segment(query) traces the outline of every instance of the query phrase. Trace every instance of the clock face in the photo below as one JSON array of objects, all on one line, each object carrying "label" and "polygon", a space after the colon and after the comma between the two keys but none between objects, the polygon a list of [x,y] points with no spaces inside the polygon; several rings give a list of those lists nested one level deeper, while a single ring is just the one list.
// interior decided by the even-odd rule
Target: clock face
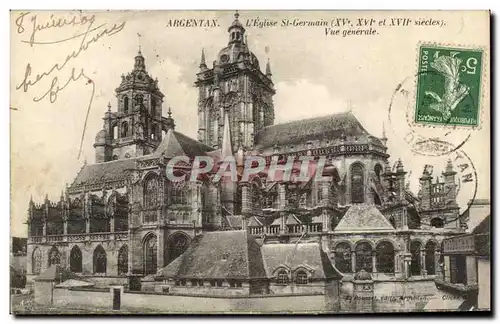
[{"label": "clock face", "polygon": [[221,54],[220,60],[222,63],[226,63],[229,59],[228,55],[224,54],[222,56]]}]

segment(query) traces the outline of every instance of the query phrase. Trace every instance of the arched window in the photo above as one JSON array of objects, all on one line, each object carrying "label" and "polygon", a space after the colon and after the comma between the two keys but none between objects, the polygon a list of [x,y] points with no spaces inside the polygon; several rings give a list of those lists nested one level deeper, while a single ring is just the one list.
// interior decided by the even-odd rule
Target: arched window
[{"label": "arched window", "polygon": [[171,202],[172,204],[185,205],[188,203],[188,186],[186,182],[184,181],[175,181],[171,183]]},{"label": "arched window", "polygon": [[374,171],[376,176],[378,180],[380,180],[382,172],[383,172],[383,167],[379,164],[377,163],[374,168]]},{"label": "arched window", "polygon": [[41,250],[37,247],[34,248],[32,255],[32,273],[36,275],[40,274],[42,265],[42,254]]},{"label": "arched window", "polygon": [[421,245],[418,241],[414,241],[410,243],[411,263],[411,274],[412,276],[421,274],[421,257],[420,255],[422,246]]},{"label": "arched window", "polygon": [[277,283],[277,284],[284,285],[288,285],[289,283],[289,277],[288,272],[284,269],[280,269],[277,273],[276,277]]},{"label": "arched window", "polygon": [[154,118],[156,115],[156,102],[155,98],[152,98],[151,101],[151,116]]},{"label": "arched window", "polygon": [[118,127],[116,124],[112,126],[112,132],[113,138],[115,141],[118,137]]},{"label": "arched window", "polygon": [[121,137],[124,138],[129,136],[128,122],[127,124],[127,122],[123,122],[121,126]]},{"label": "arched window", "polygon": [[156,207],[159,203],[159,197],[158,193],[159,189],[159,180],[157,176],[152,174],[153,175],[148,176],[144,184],[144,190],[143,194],[144,198],[144,207],[147,208],[152,208]]},{"label": "arched window", "polygon": [[372,248],[369,243],[365,242],[362,242],[356,246],[355,252],[356,262],[356,269],[355,271],[356,273],[364,269],[366,271],[371,273],[373,271]]},{"label": "arched window", "polygon": [[298,284],[308,284],[308,277],[306,272],[302,270],[300,270],[296,272],[295,277],[295,283]]},{"label": "arched window", "polygon": [[156,125],[152,125],[151,132],[150,136],[152,140],[155,140],[157,137],[157,129]]},{"label": "arched window", "polygon": [[106,253],[104,249],[101,245],[98,245],[94,251],[93,254],[93,272],[97,274],[104,274],[106,273],[107,265],[107,257]]},{"label": "arched window", "polygon": [[440,217],[436,217],[432,219],[430,223],[431,226],[437,228],[443,228],[444,226],[444,222]]},{"label": "arched window", "polygon": [[395,251],[393,245],[389,242],[382,242],[377,245],[376,250],[376,267],[378,272],[383,273],[394,273],[394,267]]},{"label": "arched window", "polygon": [[335,251],[335,266],[339,271],[343,273],[347,273],[352,272],[351,249],[349,245],[350,244],[343,242],[345,243],[340,243],[336,246]]},{"label": "arched window", "polygon": [[354,163],[351,167],[351,203],[364,203],[364,168],[362,164],[358,163]]},{"label": "arched window", "polygon": [[118,255],[118,275],[128,274],[128,247],[127,245],[123,245],[120,249]]},{"label": "arched window", "polygon": [[432,241],[430,241],[426,244],[425,249],[425,263],[426,267],[427,275],[435,275],[436,273],[436,258],[435,254],[436,250],[436,243]]},{"label": "arched window", "polygon": [[150,234],[144,242],[144,269],[145,275],[155,274],[157,270],[157,239],[154,234]]},{"label": "arched window", "polygon": [[171,262],[184,253],[187,248],[189,244],[190,239],[186,234],[179,232],[171,235],[167,241],[167,245],[165,251],[166,254],[165,259],[167,264]]},{"label": "arched window", "polygon": [[61,261],[60,257],[60,253],[57,248],[58,247],[53,246],[49,252],[48,259],[48,264],[49,268],[51,265],[60,265],[60,261]]},{"label": "arched window", "polygon": [[260,209],[261,205],[261,200],[260,189],[257,183],[253,183],[251,187],[252,204],[252,208],[256,209]]},{"label": "arched window", "polygon": [[144,98],[142,94],[137,94],[135,97],[135,105],[137,106],[141,106],[143,104]]},{"label": "arched window", "polygon": [[129,99],[126,95],[123,100],[124,108],[124,114],[128,114],[129,106]]},{"label": "arched window", "polygon": [[70,270],[71,272],[80,273],[82,272],[82,255],[81,251],[78,246],[75,245],[71,250],[70,255]]}]

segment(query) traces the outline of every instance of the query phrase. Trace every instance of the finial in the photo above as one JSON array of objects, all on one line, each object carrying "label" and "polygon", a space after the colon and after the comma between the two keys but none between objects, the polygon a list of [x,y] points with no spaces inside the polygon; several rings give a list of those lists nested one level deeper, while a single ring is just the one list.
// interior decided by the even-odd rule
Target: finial
[{"label": "finial", "polygon": [[266,69],[266,76],[271,77],[272,75],[272,74],[270,66],[270,60],[269,57],[267,62]]},{"label": "finial", "polygon": [[382,129],[383,127],[382,132],[382,138],[385,139],[386,139],[386,133],[385,126],[385,122],[383,122]]},{"label": "finial", "polygon": [[108,112],[111,111],[111,105],[109,101],[107,106],[108,108]]},{"label": "finial", "polygon": [[30,203],[33,203],[33,197],[31,193],[30,198]]},{"label": "finial", "polygon": [[142,56],[141,47],[141,45],[139,45],[138,48],[138,55],[141,56]]},{"label": "finial", "polygon": [[234,15],[234,16],[237,21],[239,17],[239,13],[237,9]]},{"label": "finial", "polygon": [[168,110],[168,117],[171,118],[172,112],[171,111],[171,107],[169,107]]},{"label": "finial", "polygon": [[200,58],[200,63],[199,67],[202,68],[206,68],[206,64],[205,57],[204,49],[202,47],[201,60]]}]

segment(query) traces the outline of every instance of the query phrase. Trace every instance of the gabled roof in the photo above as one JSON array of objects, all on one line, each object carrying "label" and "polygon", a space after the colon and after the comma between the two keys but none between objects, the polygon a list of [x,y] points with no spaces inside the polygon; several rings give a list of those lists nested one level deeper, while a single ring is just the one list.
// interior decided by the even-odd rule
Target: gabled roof
[{"label": "gabled roof", "polygon": [[266,274],[263,266],[262,257],[259,246],[255,239],[245,231],[221,231],[217,232],[209,232],[196,236],[183,254],[166,266],[158,271],[157,278],[219,279],[252,279],[265,278]]},{"label": "gabled roof", "polygon": [[129,159],[125,159],[93,164],[84,165],[77,175],[75,179],[70,187],[76,187],[82,185],[90,185],[113,181],[119,181],[127,178],[132,170],[135,169],[135,163],[137,158],[131,158]]},{"label": "gabled roof", "polygon": [[342,279],[341,273],[334,267],[321,247],[319,243],[314,243],[282,244],[264,244],[261,248],[265,268],[268,278],[272,278],[275,271],[281,267],[286,267],[293,271],[298,268],[302,267],[311,270],[311,279],[324,279],[329,278]]},{"label": "gabled roof", "polygon": [[163,154],[167,158],[171,158],[177,156],[185,156],[192,157],[202,155],[206,155],[206,153],[214,149],[204,144],[181,133],[169,129],[165,137],[155,151],[153,155],[155,156],[159,156]]},{"label": "gabled roof", "polygon": [[370,135],[363,127],[354,115],[350,112],[340,113],[319,117],[294,121],[265,127],[256,134],[256,146],[260,148],[265,147],[271,147],[275,145],[282,145],[294,143],[304,143],[309,140],[323,139],[326,138],[334,140],[336,139],[340,140],[342,135],[349,137],[355,137],[372,141],[377,144],[382,145],[380,140]]},{"label": "gabled roof", "polygon": [[336,227],[334,231],[344,231],[381,230],[394,230],[394,227],[390,223],[381,213],[374,205],[360,204],[355,204],[350,207],[345,214]]}]

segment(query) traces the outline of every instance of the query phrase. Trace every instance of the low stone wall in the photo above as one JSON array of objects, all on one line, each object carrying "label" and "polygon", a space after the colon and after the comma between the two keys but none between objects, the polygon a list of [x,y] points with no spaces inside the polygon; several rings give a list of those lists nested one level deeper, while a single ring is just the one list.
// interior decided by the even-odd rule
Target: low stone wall
[{"label": "low stone wall", "polygon": [[[121,293],[121,310],[137,313],[145,312],[172,313],[224,313],[228,312],[251,313],[284,313],[292,311],[298,313],[313,313],[333,311],[327,307],[329,303],[322,294],[294,295],[244,296],[235,296],[230,298],[217,296],[195,296],[166,294],[154,292],[128,292]],[[61,307],[70,306],[84,308],[112,309],[112,295],[109,289],[71,289],[55,288],[53,294],[53,305]]]}]

